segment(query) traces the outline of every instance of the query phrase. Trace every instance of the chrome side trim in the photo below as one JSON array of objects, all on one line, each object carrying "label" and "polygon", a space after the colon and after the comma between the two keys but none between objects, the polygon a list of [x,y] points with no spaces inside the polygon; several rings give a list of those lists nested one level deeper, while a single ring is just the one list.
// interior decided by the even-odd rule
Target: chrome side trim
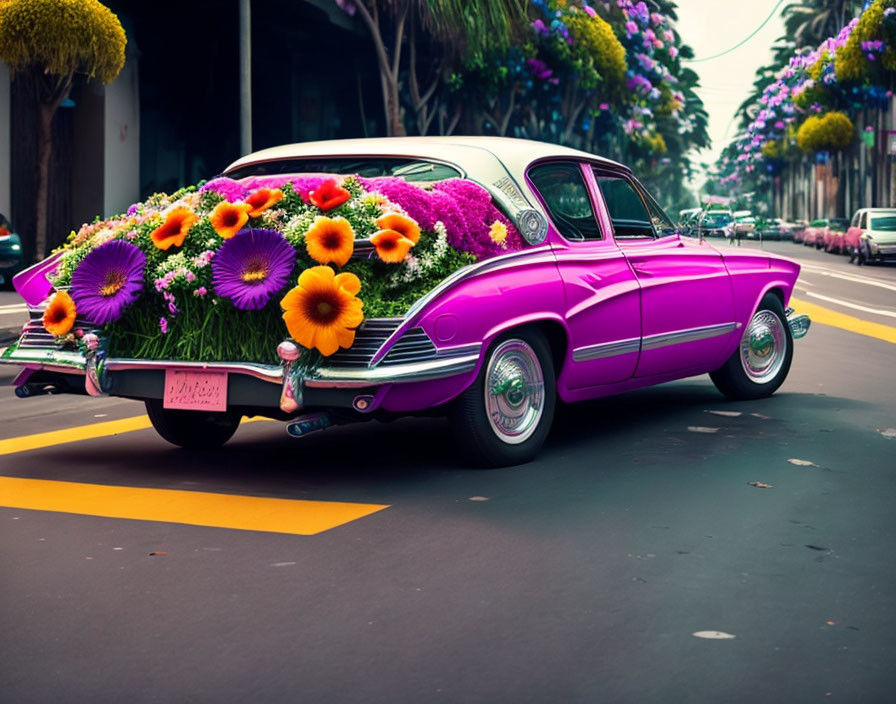
[{"label": "chrome side trim", "polygon": [[727,335],[737,330],[737,323],[731,322],[682,330],[648,336],[643,338],[642,345],[642,350],[648,350],[721,336]]},{"label": "chrome side trim", "polygon": [[641,343],[641,338],[631,338],[627,339],[577,348],[573,351],[573,362],[580,362],[626,354],[639,351]]},{"label": "chrome side trim", "polygon": [[476,353],[443,358],[435,358],[426,361],[366,369],[335,369],[319,368],[309,371],[303,382],[306,387],[335,388],[358,388],[390,383],[407,383],[441,378],[474,371],[480,355]]}]

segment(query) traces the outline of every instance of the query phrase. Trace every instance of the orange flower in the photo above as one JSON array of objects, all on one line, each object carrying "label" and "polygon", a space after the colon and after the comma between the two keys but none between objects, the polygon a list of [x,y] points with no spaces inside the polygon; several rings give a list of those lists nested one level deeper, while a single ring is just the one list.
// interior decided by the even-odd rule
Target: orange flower
[{"label": "orange flower", "polygon": [[349,191],[338,185],[336,179],[331,178],[324,181],[313,191],[309,192],[309,199],[311,203],[325,212],[340,205],[350,199],[351,195]]},{"label": "orange flower", "polygon": [[77,313],[75,303],[68,293],[64,291],[58,291],[53,297],[43,315],[43,324],[46,330],[56,337],[61,337],[67,334],[72,328],[75,322]]},{"label": "orange flower", "polygon": [[250,195],[245,201],[250,208],[247,214],[251,217],[258,217],[265,211],[284,198],[284,193],[279,189],[259,188]]},{"label": "orange flower", "polygon": [[225,200],[219,203],[214,209],[210,217],[210,221],[215,230],[222,238],[227,239],[232,237],[241,230],[248,220],[251,208],[248,204],[239,202],[231,203]]},{"label": "orange flower", "polygon": [[330,356],[340,348],[350,348],[354,341],[356,328],[363,322],[362,301],[356,297],[362,287],[358,277],[350,273],[335,274],[329,266],[317,266],[304,270],[298,280],[298,285],[286,294],[280,303],[284,311],[282,317],[292,338],[307,349],[316,348],[325,356]]},{"label": "orange flower", "polygon": [[391,229],[386,229],[378,232],[370,238],[371,243],[376,247],[376,251],[381,260],[388,263],[397,263],[403,260],[414,243],[399,232]]},{"label": "orange flower", "polygon": [[162,225],[151,233],[151,238],[156,247],[163,250],[167,250],[172,246],[181,246],[185,239],[190,229],[198,220],[198,216],[186,207],[176,207],[169,211]]},{"label": "orange flower", "polygon": [[339,266],[345,265],[349,260],[353,252],[354,242],[354,231],[350,224],[345,218],[339,217],[332,219],[325,216],[318,216],[305,236],[307,252],[316,261],[321,264],[335,263]]},{"label": "orange flower", "polygon": [[415,245],[419,240],[421,231],[419,225],[416,221],[409,217],[399,213],[386,213],[375,221],[377,225],[382,230],[392,230],[396,231],[409,240]]}]

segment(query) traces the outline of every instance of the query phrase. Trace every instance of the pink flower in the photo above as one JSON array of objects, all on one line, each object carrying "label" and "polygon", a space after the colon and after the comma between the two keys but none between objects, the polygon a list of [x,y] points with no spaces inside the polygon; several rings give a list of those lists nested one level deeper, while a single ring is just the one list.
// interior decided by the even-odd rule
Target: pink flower
[{"label": "pink flower", "polygon": [[193,294],[193,295],[198,297],[202,297],[206,296],[208,292],[206,288],[207,287],[202,286],[195,290]]},{"label": "pink flower", "polygon": [[160,329],[162,334],[167,334],[168,330],[168,322],[166,318],[162,317],[159,322]]}]

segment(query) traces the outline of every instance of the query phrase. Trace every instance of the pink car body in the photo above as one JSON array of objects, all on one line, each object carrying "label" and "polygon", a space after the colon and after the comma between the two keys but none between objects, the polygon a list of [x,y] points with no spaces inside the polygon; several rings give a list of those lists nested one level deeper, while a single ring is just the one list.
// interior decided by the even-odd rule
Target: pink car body
[{"label": "pink car body", "polygon": [[846,233],[849,226],[849,221],[844,219],[831,219],[822,231],[822,238],[823,248],[830,253],[842,253],[846,251],[844,242]]},{"label": "pink car body", "polygon": [[[288,358],[280,365],[209,363],[114,359],[53,350],[30,322],[19,346],[0,355],[0,361],[26,366],[17,384],[25,391],[61,380],[56,386],[135,398],[158,392],[166,368],[217,368],[231,374],[230,403],[255,413],[289,420],[307,412],[339,408],[364,416],[377,412],[414,413],[441,406],[460,396],[477,378],[494,343],[509,331],[534,326],[548,338],[555,362],[557,393],[565,402],[590,399],[719,369],[738,348],[761,299],[771,292],[786,306],[799,273],[799,264],[766,252],[715,247],[706,241],[657,229],[651,235],[620,237],[595,174],[605,174],[632,184],[650,208],[651,199],[625,166],[571,149],[527,141],[481,138],[409,138],[400,140],[359,140],[293,146],[252,155],[237,162],[231,169],[303,156],[402,155],[455,165],[464,175],[485,187],[531,242],[523,250],[480,261],[456,272],[420,300],[402,318],[365,320],[358,332],[355,346],[313,370],[296,370]],[[528,174],[532,166],[559,161],[575,164],[582,172],[603,239],[575,242],[562,236]],[[45,276],[55,266],[52,258],[18,275],[15,286],[36,313],[52,289]]]}]

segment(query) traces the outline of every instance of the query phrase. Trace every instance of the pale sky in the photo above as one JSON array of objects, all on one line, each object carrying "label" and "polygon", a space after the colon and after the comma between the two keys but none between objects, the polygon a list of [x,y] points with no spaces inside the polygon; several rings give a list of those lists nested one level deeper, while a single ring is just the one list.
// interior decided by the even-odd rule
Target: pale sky
[{"label": "pale sky", "polygon": [[[725,56],[704,62],[693,63],[689,66],[699,74],[701,87],[697,91],[704,103],[709,116],[708,130],[712,143],[711,149],[700,152],[695,161],[715,162],[721,151],[736,134],[736,120],[732,122],[732,116],[749,93],[757,70],[761,66],[770,63],[772,57],[771,46],[785,32],[781,13],[787,2],[777,9],[774,17],[747,43]],[[772,11],[779,0],[678,0],[678,29],[683,41],[694,49],[696,60],[720,53],[742,41],[761,24]],[[694,185],[698,188],[705,179],[700,177]]]}]

